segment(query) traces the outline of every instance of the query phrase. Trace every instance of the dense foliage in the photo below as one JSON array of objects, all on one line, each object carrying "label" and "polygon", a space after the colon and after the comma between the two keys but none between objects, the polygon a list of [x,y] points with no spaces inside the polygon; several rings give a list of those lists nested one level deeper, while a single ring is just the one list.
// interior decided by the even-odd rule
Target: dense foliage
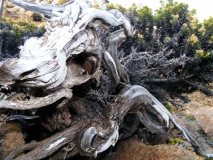
[{"label": "dense foliage", "polygon": [[209,96],[213,95],[212,91],[209,89],[209,85],[213,80],[213,49],[212,51],[213,43],[213,18],[211,17],[200,24],[198,20],[195,16],[196,12],[195,10],[190,11],[187,4],[175,2],[172,0],[168,0],[166,4],[161,1],[162,6],[154,13],[153,13],[151,8],[145,6],[141,8],[134,4],[129,8],[125,8],[119,5],[114,5],[112,4],[108,5],[108,9],[116,8],[124,12],[131,22],[134,27],[134,36],[120,46],[120,53],[119,57],[122,64],[126,67],[131,78],[131,84],[139,84],[145,87],[161,100],[169,101],[177,106],[182,105],[173,100],[177,98],[187,102],[187,97],[182,96],[182,93],[188,93],[195,90],[199,90]]},{"label": "dense foliage", "polygon": [[42,26],[43,27],[37,27],[34,23],[30,23],[21,21],[16,21],[8,20],[6,21],[4,20],[0,22],[0,61],[10,57],[18,57],[19,50],[19,46],[24,44],[25,41],[29,38],[33,36],[36,37],[40,37],[44,34],[45,30],[46,29]]}]

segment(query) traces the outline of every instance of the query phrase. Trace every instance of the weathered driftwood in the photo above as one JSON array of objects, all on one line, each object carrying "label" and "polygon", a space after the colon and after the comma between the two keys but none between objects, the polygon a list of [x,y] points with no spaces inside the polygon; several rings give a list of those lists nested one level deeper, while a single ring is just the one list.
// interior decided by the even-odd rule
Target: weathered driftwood
[{"label": "weathered driftwood", "polygon": [[[124,117],[128,114],[134,114],[138,115],[140,122],[145,125],[148,130],[155,134],[162,134],[166,133],[169,129],[169,121],[171,121],[175,124],[177,128],[181,130],[189,142],[197,149],[200,154],[207,157],[212,155],[207,155],[199,148],[199,144],[190,136],[186,129],[179,125],[173,117],[158,100],[154,97],[144,88],[140,86],[132,86],[124,88],[118,96],[113,101],[111,110],[107,110],[108,116],[87,118],[83,118],[75,122],[71,127],[64,130],[56,134],[51,137],[40,142],[32,142],[28,144],[17,150],[7,157],[7,160],[12,159],[16,156],[24,152],[30,151],[23,156],[18,158],[19,159],[27,160],[30,159],[41,159],[46,157],[58,150],[61,150],[62,157],[66,152],[66,156],[69,157],[78,154],[90,156],[97,156],[98,153],[105,151],[109,147],[117,142],[119,134],[119,126],[123,123]],[[146,113],[147,110],[157,118],[156,122],[151,121],[153,117]],[[79,108],[86,107],[78,102]],[[69,149],[66,150],[66,147],[69,143]],[[69,106],[73,106],[71,101]],[[101,121],[106,122],[101,124]]]},{"label": "weathered driftwood", "polygon": [[0,20],[2,18],[3,8],[4,0],[1,0],[0,3]]},{"label": "weathered driftwood", "polygon": [[[10,1],[24,8],[46,15],[52,18],[47,23],[45,36],[38,38],[33,37],[27,40],[21,50],[18,58],[8,59],[0,63],[0,73],[1,95],[0,108],[18,110],[27,110],[39,108],[47,106],[56,110],[66,108],[67,116],[69,122],[60,122],[69,125],[66,129],[54,127],[46,127],[50,130],[58,129],[63,130],[42,141],[38,142],[32,142],[11,153],[6,159],[41,159],[48,156],[54,159],[61,156],[65,158],[78,154],[89,156],[94,156],[108,149],[111,145],[115,145],[118,139],[130,136],[138,129],[139,123],[143,124],[153,135],[158,136],[162,135],[167,137],[169,130],[169,122],[172,121],[199,153],[207,157],[213,156],[211,155],[206,155],[200,148],[198,143],[188,134],[187,130],[177,123],[171,114],[165,107],[144,88],[140,86],[126,86],[115,95],[111,95],[120,82],[129,83],[129,78],[127,73],[117,58],[117,45],[132,35],[132,27],[129,21],[122,13],[117,10],[105,11],[91,8],[89,2],[82,0],[71,1],[62,6],[44,5],[38,5],[16,0]],[[81,98],[75,95],[75,91],[81,93],[76,87],[86,88],[90,84],[92,79],[96,81],[96,90],[90,86],[91,91],[82,88],[82,93]],[[125,121],[129,116],[132,121],[132,125],[127,132],[121,130],[125,128]],[[108,40],[108,50],[101,40],[101,34],[105,35]],[[122,29],[110,33],[109,27],[114,27],[119,25]],[[57,116],[53,115],[53,118],[57,120]],[[41,92],[39,97],[37,91]]]}]

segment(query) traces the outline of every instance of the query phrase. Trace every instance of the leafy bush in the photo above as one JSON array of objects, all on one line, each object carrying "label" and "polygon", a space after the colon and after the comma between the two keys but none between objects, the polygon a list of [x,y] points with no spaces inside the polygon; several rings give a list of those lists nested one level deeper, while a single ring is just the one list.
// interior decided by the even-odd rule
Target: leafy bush
[{"label": "leafy bush", "polygon": [[42,21],[42,16],[41,15],[37,13],[33,13],[32,15],[33,21],[40,22]]},{"label": "leafy bush", "polygon": [[40,27],[38,27],[34,24],[21,21],[14,21],[10,20],[6,22],[0,22],[0,61],[4,60],[5,59],[14,57],[18,57],[19,50],[18,46],[23,45],[25,41],[29,38],[33,36],[36,37],[40,37],[44,34],[45,30],[44,26]]},{"label": "leafy bush", "polygon": [[168,0],[165,5],[161,0],[161,6],[154,14],[151,8],[145,6],[141,8],[134,4],[129,8],[123,8],[120,6],[109,4],[108,9],[117,8],[124,12],[129,19],[134,28],[134,36],[128,39],[127,41],[120,45],[120,60],[127,69],[130,76],[130,80],[132,84],[139,84],[145,87],[155,95],[159,99],[163,101],[169,101],[178,107],[181,104],[173,100],[177,98],[187,101],[187,97],[181,95],[184,93],[188,93],[195,90],[199,90],[209,96],[213,96],[212,91],[208,87],[209,83],[213,82],[213,49],[212,51],[213,43],[213,18],[210,18],[202,23],[199,23],[198,19],[195,16],[197,11],[188,9],[188,5],[183,3],[173,2],[173,0]]},{"label": "leafy bush", "polygon": [[18,47],[17,47],[19,43],[19,42],[15,33],[12,26],[6,23],[0,23],[0,50],[1,48],[0,52],[0,56],[1,54],[0,60],[2,60],[6,58],[11,58],[17,56],[18,51]]}]

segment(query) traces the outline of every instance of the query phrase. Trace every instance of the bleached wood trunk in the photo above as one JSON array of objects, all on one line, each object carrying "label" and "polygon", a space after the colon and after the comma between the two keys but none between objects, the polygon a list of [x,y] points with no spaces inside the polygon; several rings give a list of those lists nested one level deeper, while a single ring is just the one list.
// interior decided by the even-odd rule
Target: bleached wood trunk
[{"label": "bleached wood trunk", "polygon": [[0,0],[0,21],[2,18],[3,10],[4,0]]}]

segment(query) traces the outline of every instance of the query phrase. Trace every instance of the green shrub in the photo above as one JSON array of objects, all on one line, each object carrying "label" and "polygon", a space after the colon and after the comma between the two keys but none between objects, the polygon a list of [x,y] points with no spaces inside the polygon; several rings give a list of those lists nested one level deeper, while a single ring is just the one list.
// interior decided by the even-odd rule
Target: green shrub
[{"label": "green shrub", "polygon": [[119,49],[123,51],[122,55],[126,56],[132,53],[140,53],[139,55],[135,54],[131,61],[123,63],[128,71],[130,78],[130,82],[133,84],[140,84],[150,91],[160,100],[165,102],[168,101],[172,103],[175,107],[180,107],[182,102],[177,104],[173,99],[179,99],[185,102],[189,101],[186,96],[182,96],[182,93],[189,93],[196,90],[199,90],[203,93],[209,96],[213,96],[213,92],[208,88],[208,84],[213,82],[213,18],[211,17],[202,23],[200,23],[196,17],[196,10],[190,10],[187,4],[175,2],[172,0],[168,0],[165,4],[161,0],[161,7],[154,13],[148,6],[139,7],[134,4],[128,8],[112,4],[108,5],[108,9],[112,9],[114,8],[119,9],[124,12],[129,19],[134,29],[134,35],[121,44]]},{"label": "green shrub", "polygon": [[32,15],[33,21],[40,22],[42,21],[42,16],[41,15],[37,13],[33,13]]},{"label": "green shrub", "polygon": [[185,115],[186,119],[186,120],[191,121],[195,121],[195,120],[194,116],[190,115]]},{"label": "green shrub", "polygon": [[38,27],[33,23],[29,23],[21,21],[14,21],[7,19],[8,20],[4,20],[4,22],[0,22],[0,61],[5,59],[7,58],[18,57],[19,50],[18,46],[23,45],[25,41],[29,38],[33,36],[36,37],[40,37],[44,34],[45,30],[45,28],[44,26],[40,27]]},{"label": "green shrub", "polygon": [[173,145],[182,146],[183,145],[186,150],[193,151],[194,150],[191,146],[187,146],[184,141],[179,138],[173,138],[169,140],[169,144]]}]

